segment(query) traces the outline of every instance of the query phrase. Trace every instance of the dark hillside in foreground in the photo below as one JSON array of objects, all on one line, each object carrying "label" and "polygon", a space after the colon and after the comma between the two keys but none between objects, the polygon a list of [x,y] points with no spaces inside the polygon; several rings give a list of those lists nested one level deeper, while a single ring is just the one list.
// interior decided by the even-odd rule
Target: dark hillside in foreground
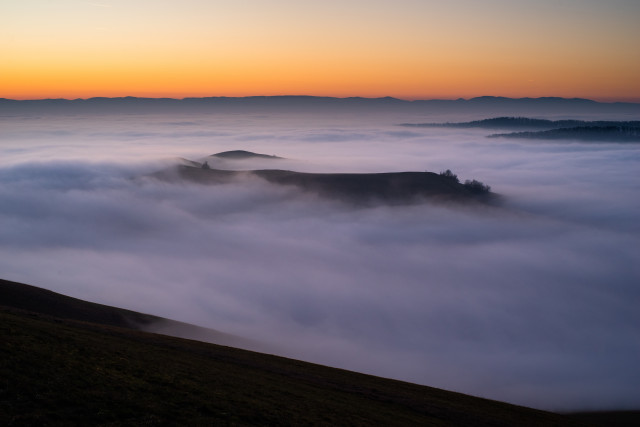
[{"label": "dark hillside in foreground", "polygon": [[146,314],[90,302],[70,297],[37,287],[0,279],[0,305],[37,313],[58,318],[138,330],[161,332],[186,338],[198,339],[223,345],[230,345],[253,349],[264,348],[261,344],[215,330]]},{"label": "dark hillside in foreground", "polygon": [[[11,292],[12,299],[0,299],[0,373],[2,380],[0,399],[0,425],[9,425],[349,425],[500,426],[587,426],[571,417],[474,397],[448,391],[341,370],[279,357],[95,323],[61,318],[42,313],[39,306],[32,307],[35,311],[25,311],[20,299],[27,299],[37,291],[25,285],[15,284]],[[48,302],[56,306],[59,298],[65,304],[65,296],[53,294]],[[102,316],[86,312],[90,316]]]},{"label": "dark hillside in foreground", "polygon": [[161,319],[155,316],[89,302],[59,294],[42,288],[0,279],[0,305],[43,314],[56,317],[125,328],[138,329]]}]

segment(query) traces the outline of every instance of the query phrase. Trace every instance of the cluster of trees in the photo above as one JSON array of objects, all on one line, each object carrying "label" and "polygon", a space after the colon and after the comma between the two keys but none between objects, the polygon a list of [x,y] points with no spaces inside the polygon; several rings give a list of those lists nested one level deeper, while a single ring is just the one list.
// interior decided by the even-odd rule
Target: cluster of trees
[{"label": "cluster of trees", "polygon": [[[471,193],[478,194],[489,193],[491,189],[490,185],[486,185],[481,182],[474,179],[475,180],[465,180],[463,186],[468,189]],[[439,173],[440,176],[451,180],[456,183],[460,182],[456,174],[455,174],[450,170],[448,169]]]},{"label": "cluster of trees", "polygon": [[449,169],[446,170],[439,173],[440,176],[453,180],[455,183],[459,183],[459,180],[456,174],[455,174]]},{"label": "cluster of trees", "polygon": [[463,185],[471,192],[475,194],[479,194],[486,193],[490,192],[491,188],[489,185],[486,185],[481,182],[474,179],[475,180],[466,180],[464,184]]}]

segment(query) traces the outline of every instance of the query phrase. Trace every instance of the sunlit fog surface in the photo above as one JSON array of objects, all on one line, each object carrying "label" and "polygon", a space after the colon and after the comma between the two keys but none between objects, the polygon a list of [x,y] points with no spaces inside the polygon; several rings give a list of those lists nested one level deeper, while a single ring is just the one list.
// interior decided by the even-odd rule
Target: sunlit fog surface
[{"label": "sunlit fog surface", "polygon": [[[25,282],[79,298],[189,322],[268,343],[281,355],[545,409],[561,410],[638,408],[640,404],[640,224],[640,144],[488,139],[486,129],[405,128],[397,123],[478,119],[483,117],[322,116],[273,114],[143,115],[16,116],[0,118],[0,277]],[[502,207],[443,206],[431,203],[403,206],[355,207],[290,188],[271,185],[256,178],[220,186],[158,181],[146,176],[174,162],[176,157],[198,160],[217,152],[240,149],[279,156],[287,159],[211,164],[236,169],[275,168],[319,172],[453,171],[462,179],[479,179],[505,198]]]}]

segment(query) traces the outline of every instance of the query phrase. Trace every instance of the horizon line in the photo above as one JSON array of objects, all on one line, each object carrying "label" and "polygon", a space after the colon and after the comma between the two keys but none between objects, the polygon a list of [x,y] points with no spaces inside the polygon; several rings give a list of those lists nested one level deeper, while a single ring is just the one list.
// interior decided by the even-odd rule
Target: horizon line
[{"label": "horizon line", "polygon": [[94,96],[83,98],[67,98],[63,97],[49,98],[8,98],[0,97],[0,100],[21,102],[22,101],[67,101],[116,100],[136,99],[143,100],[172,100],[177,101],[207,99],[239,99],[262,98],[307,98],[345,100],[353,99],[368,100],[391,100],[404,102],[447,101],[452,102],[485,99],[520,100],[568,100],[615,104],[620,103],[626,103],[633,104],[640,103],[640,99],[631,98],[624,100],[620,99],[614,100],[600,100],[591,98],[573,97],[551,96],[529,97],[531,96],[519,97],[512,97],[496,95],[485,95],[466,98],[462,97],[442,98],[429,98],[411,99],[388,96],[371,97],[361,96],[336,96],[316,95],[294,94],[282,94],[280,95],[255,95],[233,96],[219,95],[197,96],[174,97],[160,96],[156,97],[128,95],[124,96]]}]

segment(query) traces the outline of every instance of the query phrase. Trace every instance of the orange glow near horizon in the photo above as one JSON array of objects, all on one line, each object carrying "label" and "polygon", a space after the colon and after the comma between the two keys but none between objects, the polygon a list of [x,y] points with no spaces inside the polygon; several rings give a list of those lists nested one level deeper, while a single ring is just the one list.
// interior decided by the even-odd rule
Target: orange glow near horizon
[{"label": "orange glow near horizon", "polygon": [[563,96],[610,101],[640,101],[640,54],[638,50],[640,6],[617,0],[600,6],[569,0],[561,5],[545,0],[529,6],[503,0],[490,0],[479,5],[469,0],[452,1],[448,6],[410,0],[368,3],[357,0],[306,6],[285,0],[271,2],[249,1],[242,7],[234,3],[189,0],[181,2],[139,0],[132,5],[124,0],[46,2],[42,0],[25,0],[0,6],[0,34],[7,43],[0,45],[0,97],[18,99],[113,97],[119,96],[172,97],[279,95],[355,96],[370,97],[391,96],[404,99],[463,98],[486,95],[517,97]]}]

